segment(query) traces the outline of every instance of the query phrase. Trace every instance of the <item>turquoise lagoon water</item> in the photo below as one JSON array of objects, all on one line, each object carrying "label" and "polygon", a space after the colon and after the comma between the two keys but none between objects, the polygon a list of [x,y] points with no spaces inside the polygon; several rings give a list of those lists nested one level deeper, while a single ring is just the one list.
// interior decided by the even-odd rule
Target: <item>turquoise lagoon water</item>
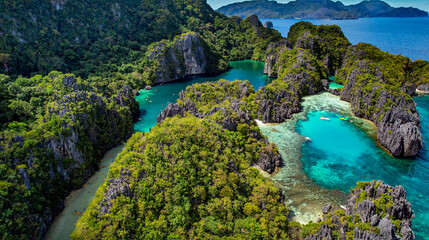
[{"label": "turquoise lagoon water", "polygon": [[156,125],[156,119],[158,116],[169,103],[175,103],[178,98],[178,94],[188,86],[197,83],[218,81],[218,80],[223,79],[231,81],[236,80],[248,80],[253,86],[255,90],[267,84],[271,81],[263,72],[265,64],[262,62],[248,60],[244,61],[230,62],[232,69],[226,73],[213,77],[204,77],[198,76],[186,79],[186,81],[183,81],[160,85],[153,87],[152,90],[141,90],[139,96],[137,96],[137,100],[139,103],[141,114],[138,121],[134,125],[135,131],[148,132],[152,127]]},{"label": "turquoise lagoon water", "polygon": [[[342,101],[337,97],[327,93],[317,95],[304,98],[303,106],[304,112],[294,115],[294,119],[278,125],[264,125],[259,127],[268,138],[270,142],[276,143],[286,162],[284,168],[273,178],[285,188],[287,196],[295,213],[295,221],[306,222],[317,218],[318,209],[330,201],[339,204],[343,204],[344,196],[337,191],[345,193],[355,186],[357,181],[382,180],[389,185],[403,185],[407,191],[407,198],[411,203],[416,216],[413,222],[413,228],[417,235],[417,239],[429,239],[429,209],[427,197],[429,192],[429,96],[415,98],[421,117],[424,148],[416,159],[395,159],[385,152],[375,141],[376,129],[374,125],[367,121],[353,117],[350,110],[350,104]],[[341,120],[340,117],[349,117],[352,122]],[[312,141],[304,141],[304,137],[309,137]],[[321,117],[327,118],[331,120],[322,120]]]},{"label": "turquoise lagoon water", "polygon": [[[305,20],[317,25],[324,24],[335,24],[341,27],[345,35],[353,45],[361,42],[373,44],[384,51],[409,57],[414,60],[420,59],[429,60],[429,17],[421,18],[366,18],[355,20]],[[264,23],[269,20],[273,22],[275,28],[286,37],[290,27],[294,24],[303,20],[287,19],[260,19]]]},{"label": "turquoise lagoon water", "polygon": [[[427,196],[429,195],[429,105],[429,97],[415,98],[421,116],[423,137],[425,147],[416,159],[396,159],[385,153],[377,144],[375,140],[370,137],[355,124],[338,119],[341,115],[336,113],[320,111],[308,112],[306,120],[297,121],[297,133],[310,137],[312,142],[303,143],[302,152],[303,171],[317,184],[327,189],[336,189],[346,192],[355,185],[357,181],[382,180],[389,185],[403,185],[407,191],[407,198],[411,203],[416,216],[413,222],[413,228],[418,235],[419,239],[429,239],[429,209]],[[322,115],[332,120],[329,121],[321,120]]]}]

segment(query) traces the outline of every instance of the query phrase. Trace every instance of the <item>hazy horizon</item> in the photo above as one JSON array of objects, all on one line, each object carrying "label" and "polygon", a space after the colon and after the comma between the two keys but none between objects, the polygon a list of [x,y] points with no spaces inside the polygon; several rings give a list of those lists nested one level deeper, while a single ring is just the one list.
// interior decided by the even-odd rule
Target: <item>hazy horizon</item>
[{"label": "hazy horizon", "polygon": [[[421,9],[427,11],[429,11],[429,0],[416,0],[412,1],[406,0],[385,0],[383,1],[394,7],[413,7]],[[233,0],[207,0],[207,1],[212,7],[215,10],[225,5],[236,2],[243,2],[244,0],[243,1]],[[362,0],[339,0],[346,5],[354,4],[364,1]],[[277,2],[282,3],[286,3],[291,1],[293,0],[277,0]]]}]

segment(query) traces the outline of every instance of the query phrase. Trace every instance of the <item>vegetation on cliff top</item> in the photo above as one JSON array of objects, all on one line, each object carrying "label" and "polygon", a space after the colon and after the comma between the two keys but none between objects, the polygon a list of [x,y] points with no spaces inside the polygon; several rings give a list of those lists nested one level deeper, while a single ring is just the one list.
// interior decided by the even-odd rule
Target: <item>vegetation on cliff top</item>
[{"label": "vegetation on cliff top", "polygon": [[248,152],[249,148],[242,146],[243,135],[238,132],[232,132],[224,129],[219,125],[207,119],[200,119],[190,115],[185,117],[176,117],[167,119],[146,134],[139,133],[134,135],[109,170],[109,180],[98,190],[95,198],[79,222],[72,238],[77,239],[120,238],[155,238],[159,239],[176,238],[196,238],[200,239],[213,238],[218,239],[227,237],[247,239],[286,238],[288,225],[287,217],[288,211],[282,201],[281,191],[259,174],[258,170],[250,166],[255,155]]}]

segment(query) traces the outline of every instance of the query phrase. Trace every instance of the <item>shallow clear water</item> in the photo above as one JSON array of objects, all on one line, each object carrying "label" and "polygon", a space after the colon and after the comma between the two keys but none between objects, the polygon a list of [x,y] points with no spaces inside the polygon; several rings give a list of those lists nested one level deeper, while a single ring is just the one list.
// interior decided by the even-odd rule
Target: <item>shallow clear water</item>
[{"label": "shallow clear water", "polygon": [[332,89],[337,89],[342,87],[344,86],[334,82],[330,82],[329,84],[329,88]]},{"label": "shallow clear water", "polygon": [[[357,181],[382,180],[389,185],[403,185],[407,191],[407,198],[411,203],[416,216],[413,222],[413,228],[420,239],[429,239],[429,209],[427,197],[429,193],[429,143],[428,139],[429,133],[429,97],[415,98],[421,116],[423,137],[425,147],[416,159],[395,159],[382,150],[377,144],[377,142],[361,129],[359,124],[347,122],[338,118],[344,115],[332,111],[316,110],[309,111],[304,119],[297,121],[296,126],[297,133],[311,138],[312,142],[304,142],[301,149],[302,155],[301,159],[304,172],[318,185],[327,189],[333,189],[348,192],[350,188],[354,187]],[[322,116],[330,119],[329,121],[320,119]]]},{"label": "shallow clear water", "polygon": [[158,116],[169,103],[175,103],[178,98],[178,94],[188,86],[196,83],[200,83],[210,81],[216,81],[223,79],[231,81],[236,80],[248,80],[256,90],[260,87],[264,86],[270,82],[270,78],[263,74],[265,64],[262,62],[248,60],[244,61],[230,62],[232,69],[226,73],[213,77],[202,77],[198,76],[186,79],[186,81],[177,82],[155,86],[152,90],[140,90],[140,95],[136,98],[139,103],[141,114],[138,121],[134,125],[134,131],[147,132],[156,124],[156,119]]},{"label": "shallow clear water", "polygon": [[[356,20],[305,20],[317,25],[324,24],[335,24],[341,27],[345,35],[353,45],[361,42],[370,43],[385,51],[395,54],[400,54],[409,57],[414,60],[420,59],[429,60],[429,17],[424,18],[364,18]],[[275,28],[286,37],[290,27],[294,24],[303,20],[287,19],[262,19],[263,24],[268,20],[273,22]]]},{"label": "shallow clear water", "polygon": [[114,161],[116,157],[121,151],[123,147],[119,146],[106,153],[104,157],[100,162],[100,170],[95,173],[82,188],[70,194],[66,201],[64,210],[58,215],[53,223],[49,228],[48,232],[45,237],[48,240],[59,240],[70,239],[70,236],[75,228],[75,224],[81,216],[79,213],[83,214],[89,204],[92,200],[99,186],[104,183],[105,179],[106,179],[109,167]]}]

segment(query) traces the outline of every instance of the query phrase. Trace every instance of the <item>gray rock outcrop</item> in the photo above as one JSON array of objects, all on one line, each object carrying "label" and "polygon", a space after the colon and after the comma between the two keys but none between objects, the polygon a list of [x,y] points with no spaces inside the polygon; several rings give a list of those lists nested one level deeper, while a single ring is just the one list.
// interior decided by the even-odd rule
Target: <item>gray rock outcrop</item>
[{"label": "gray rock outcrop", "polygon": [[[324,220],[331,222],[329,225],[323,224],[318,232],[306,238],[306,240],[333,239],[333,231],[341,235],[340,239],[346,239],[346,233],[353,234],[353,239],[362,240],[395,240],[400,239],[407,240],[411,240],[415,239],[415,235],[411,228],[411,224],[413,216],[411,205],[406,198],[406,192],[402,186],[392,187],[383,183],[382,181],[373,181],[369,183],[362,183],[351,192],[346,203],[344,213],[346,219],[350,219],[349,222],[340,221],[340,216],[323,208]],[[371,226],[364,229],[360,226]]]},{"label": "gray rock outcrop", "polygon": [[417,89],[418,91],[424,94],[429,94],[429,84],[422,84],[418,86]]},{"label": "gray rock outcrop", "polygon": [[[416,104],[411,97],[405,93],[395,92],[390,91],[384,88],[380,85],[375,85],[370,92],[365,91],[361,88],[357,88],[358,82],[362,75],[366,74],[375,75],[378,79],[383,79],[381,71],[377,69],[373,72],[370,68],[367,61],[359,61],[356,68],[346,77],[346,83],[340,95],[341,99],[351,103],[353,113],[359,117],[365,118],[374,122],[377,127],[377,137],[381,145],[387,148],[392,155],[396,157],[412,157],[418,154],[419,150],[423,147],[420,122],[420,117],[416,109]],[[367,79],[363,84],[361,79],[359,85],[366,85],[371,80]]]},{"label": "gray rock outcrop", "polygon": [[187,33],[176,39],[173,43],[169,44],[161,42],[154,46],[152,51],[149,56],[149,60],[154,62],[155,66],[155,72],[156,78],[153,84],[175,81],[184,78],[185,76],[202,74],[206,73],[207,62],[203,39],[196,33]]}]

